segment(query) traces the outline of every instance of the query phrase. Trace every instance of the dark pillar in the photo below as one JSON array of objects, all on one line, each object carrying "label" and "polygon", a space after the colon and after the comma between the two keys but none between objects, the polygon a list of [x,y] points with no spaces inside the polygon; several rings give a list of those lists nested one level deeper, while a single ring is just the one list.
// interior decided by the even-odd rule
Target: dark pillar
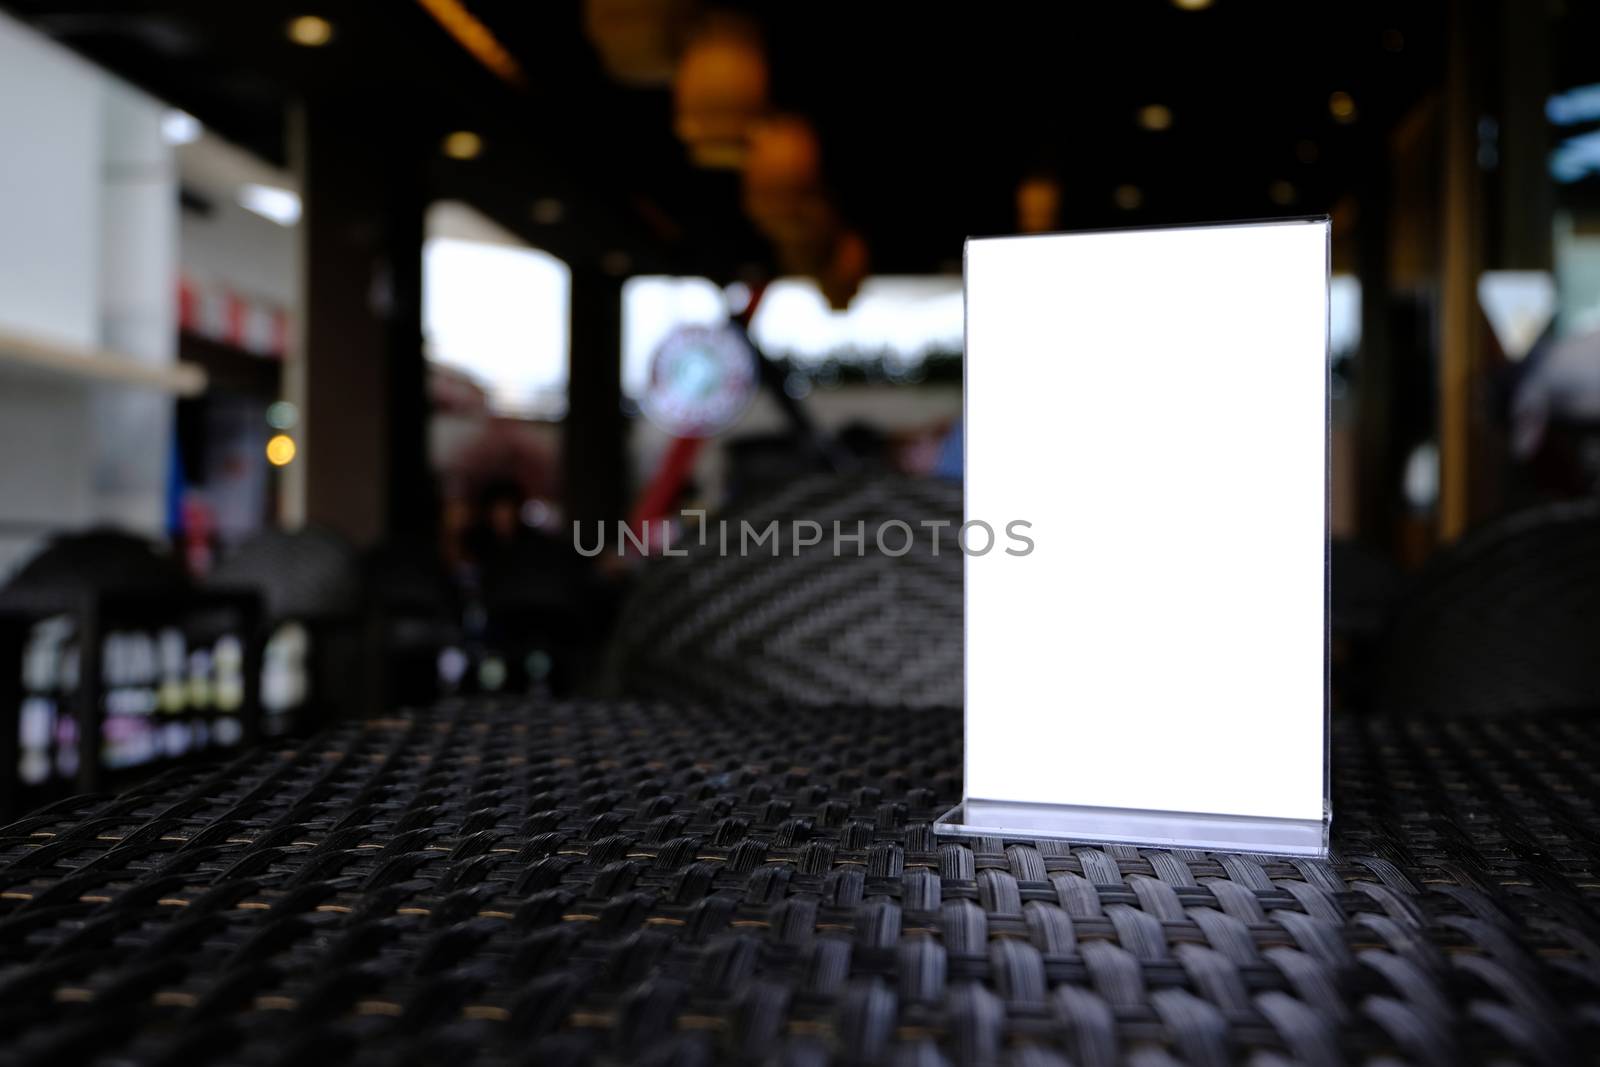
[{"label": "dark pillar", "polygon": [[627,505],[626,420],[622,412],[621,373],[621,280],[576,264],[572,271],[568,414],[564,423],[563,480],[568,521],[581,521],[590,532],[598,520],[610,524],[625,516]]},{"label": "dark pillar", "polygon": [[1496,268],[1527,270],[1551,270],[1553,265],[1552,232],[1554,189],[1548,170],[1550,140],[1545,108],[1554,86],[1550,14],[1545,4],[1523,0],[1501,0],[1499,132],[1500,201],[1501,213]]},{"label": "dark pillar", "polygon": [[1440,468],[1438,531],[1441,544],[1460,538],[1474,518],[1483,494],[1475,484],[1474,460],[1482,454],[1474,445],[1483,432],[1480,398],[1482,370],[1482,314],[1477,303],[1476,286],[1483,262],[1483,193],[1478,150],[1482,97],[1481,45],[1484,40],[1482,12],[1468,0],[1454,0],[1450,6],[1442,118],[1444,139],[1443,182],[1441,193],[1442,242],[1440,280],[1438,415]]},{"label": "dark pillar", "polygon": [[388,362],[388,501],[386,510],[389,534],[431,547],[437,543],[439,504],[429,458],[430,408],[422,319],[423,292],[422,259],[427,202],[420,160],[408,155],[414,169],[407,172],[405,185],[392,186],[388,210],[390,307],[386,331]]},{"label": "dark pillar", "polygon": [[306,521],[335,528],[364,546],[394,534],[426,535],[434,519],[426,461],[427,415],[421,322],[421,252],[425,204],[423,156],[404,129],[385,124],[382,117],[405,109],[371,102],[341,102],[312,101],[300,108],[292,137],[303,201],[303,371],[301,457]]},{"label": "dark pillar", "polygon": [[1368,162],[1367,173],[1357,195],[1356,267],[1361,287],[1361,338],[1356,375],[1358,479],[1357,525],[1363,540],[1383,548],[1391,546],[1396,537],[1401,467],[1394,415],[1396,376],[1390,315],[1389,222],[1393,192],[1386,155]]}]

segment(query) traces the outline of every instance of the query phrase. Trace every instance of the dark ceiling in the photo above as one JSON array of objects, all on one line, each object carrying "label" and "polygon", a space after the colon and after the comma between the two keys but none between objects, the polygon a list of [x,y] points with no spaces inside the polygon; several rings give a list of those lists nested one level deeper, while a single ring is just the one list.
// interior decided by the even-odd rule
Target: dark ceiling
[{"label": "dark ceiling", "polygon": [[[775,107],[809,115],[821,134],[830,186],[841,213],[867,237],[878,272],[953,270],[965,235],[1011,231],[1018,179],[1037,169],[1056,173],[1063,187],[1062,225],[1067,228],[1325,212],[1385,157],[1387,130],[1442,77],[1444,32],[1443,0],[1220,0],[1204,11],[1184,11],[1167,0],[941,5],[812,0],[735,4],[758,19],[767,42]],[[223,3],[216,0],[8,0],[7,7],[34,25],[268,158],[284,161],[287,108],[337,99],[380,110],[431,146],[449,129],[478,129],[488,147],[477,161],[432,165],[436,194],[466,197],[537,242],[573,259],[626,252],[635,269],[732,275],[771,258],[767,247],[740,214],[737,174],[693,168],[673,134],[671,92],[622,88],[607,81],[583,32],[581,0],[473,0],[468,4],[528,72],[525,88],[508,87],[475,63],[417,4],[396,0]],[[291,15],[325,15],[338,33],[326,48],[297,48],[283,34]],[[1138,108],[1154,102],[1172,109],[1171,129],[1149,133],[1134,121]],[[568,205],[562,223],[539,226],[530,209],[543,196]],[[1359,112],[1355,123],[1336,123],[1328,98],[1349,92]],[[1119,209],[1112,193],[1124,183],[1139,187],[1139,209]]]}]

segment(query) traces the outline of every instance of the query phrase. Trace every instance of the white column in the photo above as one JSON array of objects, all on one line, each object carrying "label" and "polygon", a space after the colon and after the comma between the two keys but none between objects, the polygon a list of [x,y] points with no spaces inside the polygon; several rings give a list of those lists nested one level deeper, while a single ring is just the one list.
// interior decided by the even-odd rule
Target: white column
[{"label": "white column", "polygon": [[[107,78],[101,96],[102,160],[99,189],[99,345],[142,363],[167,364],[176,359],[176,282],[178,199],[173,153],[161,135],[162,104]],[[92,400],[96,519],[152,535],[164,530],[172,429],[173,398],[151,390],[98,388]]]}]

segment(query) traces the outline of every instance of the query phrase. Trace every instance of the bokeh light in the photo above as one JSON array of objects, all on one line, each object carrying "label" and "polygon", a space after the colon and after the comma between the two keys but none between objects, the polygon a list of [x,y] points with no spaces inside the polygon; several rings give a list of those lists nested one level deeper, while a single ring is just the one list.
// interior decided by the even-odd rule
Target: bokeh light
[{"label": "bokeh light", "polygon": [[297,425],[299,415],[298,408],[291,401],[280,400],[269,405],[266,411],[266,422],[276,430],[285,431],[291,430]]},{"label": "bokeh light", "polygon": [[334,34],[333,25],[327,20],[317,15],[304,15],[292,18],[286,27],[286,34],[293,43],[306,47],[318,47],[328,44],[332,39]]},{"label": "bokeh light", "polygon": [[268,462],[274,466],[283,467],[293,461],[297,453],[297,447],[293,438],[286,434],[276,434],[268,440],[265,451]]},{"label": "bokeh light", "polygon": [[465,161],[477,158],[483,152],[483,139],[475,132],[464,130],[449,133],[442,141],[441,149],[446,156],[452,159]]}]

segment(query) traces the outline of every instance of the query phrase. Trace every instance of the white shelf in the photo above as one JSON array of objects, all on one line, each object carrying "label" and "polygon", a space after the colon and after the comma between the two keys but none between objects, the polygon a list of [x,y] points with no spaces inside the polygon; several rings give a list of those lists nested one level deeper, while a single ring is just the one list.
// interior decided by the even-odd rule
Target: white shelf
[{"label": "white shelf", "polygon": [[0,375],[20,374],[73,379],[89,384],[97,383],[158,390],[186,397],[198,395],[206,389],[207,379],[204,368],[191,363],[177,362],[161,365],[141,363],[133,357],[105,350],[44,341],[0,330]]}]

